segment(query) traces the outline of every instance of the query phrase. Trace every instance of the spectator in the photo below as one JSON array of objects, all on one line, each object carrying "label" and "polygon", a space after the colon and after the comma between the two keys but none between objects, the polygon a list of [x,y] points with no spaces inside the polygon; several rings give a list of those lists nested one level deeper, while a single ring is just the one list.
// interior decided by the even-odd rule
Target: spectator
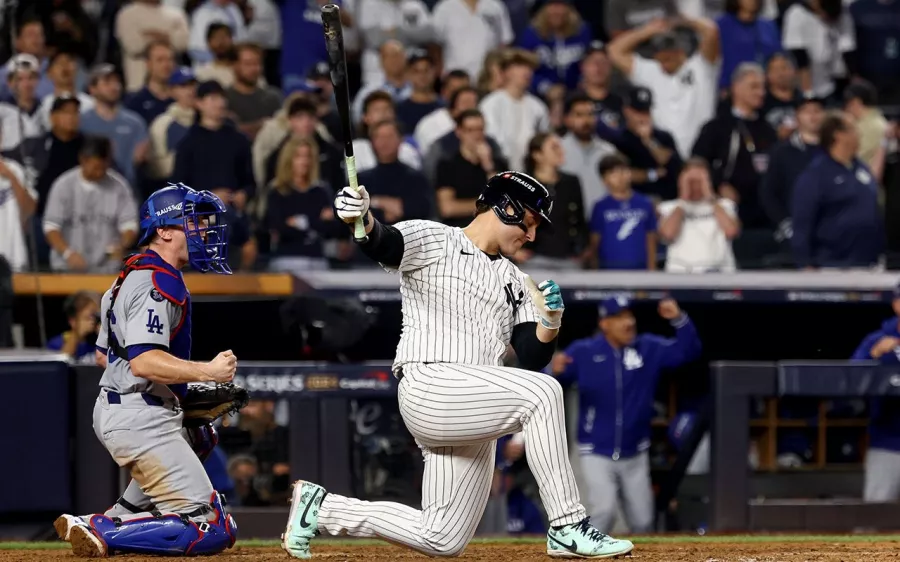
[{"label": "spectator", "polygon": [[0,102],[0,153],[8,157],[22,142],[40,135],[41,129],[39,109],[40,105],[36,90],[39,78],[39,67],[37,59],[27,54],[21,54],[12,58],[6,65],[7,73],[6,77],[9,95]]},{"label": "spectator", "polygon": [[228,474],[234,483],[237,497],[235,504],[244,507],[261,507],[271,505],[268,501],[262,497],[257,483],[259,467],[255,458],[249,455],[233,455],[228,462]]},{"label": "spectator", "polygon": [[630,162],[632,167],[632,186],[635,190],[656,200],[664,200],[673,199],[677,193],[677,178],[682,166],[682,160],[679,154],[674,137],[666,131],[661,130],[654,125],[652,116],[653,102],[652,92],[648,88],[634,87],[630,89],[624,109],[625,121],[625,129],[613,139],[616,147]]},{"label": "spectator", "polygon": [[26,140],[25,149],[26,160],[22,162],[29,172],[29,177],[37,178],[35,187],[38,197],[37,215],[42,216],[51,187],[59,176],[79,165],[79,156],[85,137],[80,131],[80,99],[70,94],[63,94],[55,99],[50,109],[50,130],[45,135]]},{"label": "spectator", "polygon": [[234,82],[234,45],[232,28],[223,23],[212,23],[207,30],[207,39],[208,47],[213,59],[201,64],[194,63],[194,69],[198,80],[203,81],[216,80],[223,88],[230,87]]},{"label": "spectator", "polygon": [[346,229],[336,221],[332,208],[332,191],[319,181],[318,148],[313,138],[292,138],[279,152],[277,173],[267,197],[265,223],[271,235],[273,255],[269,268],[275,271],[307,271],[328,269],[328,260],[324,257],[323,244],[324,239],[335,236],[336,227],[343,233]]},{"label": "spectator", "polygon": [[537,60],[533,54],[519,49],[512,49],[500,64],[504,75],[504,87],[486,96],[480,104],[480,109],[484,115],[487,134],[498,142],[513,169],[522,169],[528,143],[535,134],[549,130],[549,114],[547,108],[542,101],[528,92]]},{"label": "spectator", "polygon": [[196,94],[197,100],[198,118],[177,147],[172,180],[185,183],[195,189],[213,191],[228,207],[227,222],[229,226],[229,260],[234,262],[233,268],[246,269],[252,266],[256,258],[256,245],[251,236],[249,220],[245,213],[247,205],[255,190],[252,165],[251,147],[249,140],[226,120],[227,106],[224,89],[216,80],[199,83]]},{"label": "spectator", "polygon": [[97,365],[97,355],[96,340],[100,330],[100,294],[88,291],[79,291],[66,298],[63,308],[69,326],[68,330],[54,337],[47,341],[47,349],[58,351],[69,357],[72,363],[86,365]]},{"label": "spectator", "polygon": [[579,63],[589,48],[591,41],[591,32],[569,0],[549,0],[538,10],[531,24],[518,40],[519,47],[535,53],[540,61],[533,78],[532,91],[542,97],[552,96],[551,89],[560,90],[556,96],[564,97],[566,89],[574,89],[579,83]]},{"label": "spectator", "polygon": [[733,272],[736,268],[734,255],[731,248],[731,241],[741,232],[735,202],[725,197],[715,197],[707,163],[699,158],[691,158],[685,165],[678,179],[678,199],[661,203],[658,208],[660,217],[659,236],[668,246],[665,267],[665,271],[683,273]]},{"label": "spectator", "polygon": [[168,79],[168,87],[174,101],[164,112],[151,123],[149,134],[151,143],[148,164],[148,175],[155,180],[164,180],[172,176],[177,148],[195,122],[196,114],[196,99],[197,81],[190,67],[185,66],[174,70]]},{"label": "spectator", "polygon": [[238,42],[246,41],[247,30],[243,14],[234,0],[205,0],[191,15],[190,33],[188,47],[191,60],[196,64],[210,63],[214,58],[214,54],[209,47],[209,29],[212,24],[219,23],[227,25],[232,33],[232,38]]},{"label": "spectator", "polygon": [[137,186],[135,167],[142,164],[146,161],[149,148],[148,134],[146,125],[141,117],[120,105],[122,93],[122,83],[113,66],[108,64],[100,64],[93,69],[90,76],[90,92],[95,101],[94,108],[84,113],[81,119],[81,129],[85,134],[104,136],[112,141],[114,151],[113,156],[116,167],[130,185]]},{"label": "spectator", "polygon": [[47,53],[62,49],[73,50],[79,59],[85,61],[94,61],[97,57],[100,40],[100,34],[94,19],[88,15],[82,2],[75,0],[54,0],[50,3],[45,0],[39,8],[36,2],[29,2],[35,5],[35,12],[42,18],[43,26],[47,40]]},{"label": "spectator", "polygon": [[718,194],[735,202],[744,228],[744,235],[735,249],[739,262],[745,259],[756,259],[771,251],[772,237],[771,227],[762,205],[759,193],[761,180],[768,167],[768,154],[777,141],[777,133],[759,114],[764,98],[764,70],[756,63],[742,63],[736,70],[732,81],[732,113],[718,115],[704,126],[694,147],[693,154],[711,163],[713,182]]},{"label": "spectator", "polygon": [[766,73],[767,91],[761,112],[763,117],[777,132],[780,139],[788,138],[797,128],[796,109],[805,97],[797,86],[797,79],[795,66],[789,55],[785,53],[777,53],[768,60]]},{"label": "spectator", "polygon": [[126,97],[125,107],[141,117],[145,123],[149,127],[174,101],[170,88],[170,80],[176,68],[175,63],[175,53],[167,43],[152,42],[146,47],[145,83],[138,91]]},{"label": "spectator", "polygon": [[473,80],[478,77],[490,51],[511,44],[514,39],[508,12],[503,2],[499,0],[440,0],[434,8],[432,19],[434,23],[436,41],[443,47],[444,68],[465,69]]},{"label": "spectator", "polygon": [[49,58],[47,74],[54,86],[54,91],[43,98],[40,107],[40,125],[44,131],[50,130],[50,118],[51,108],[58,97],[65,95],[75,95],[80,103],[80,111],[85,112],[93,108],[95,103],[94,99],[86,93],[77,90],[75,80],[78,69],[78,64],[73,54],[63,51],[58,51]]},{"label": "spectator", "polygon": [[423,173],[399,161],[399,152],[402,140],[399,123],[391,120],[375,123],[370,132],[372,146],[377,162],[375,166],[359,174],[359,183],[366,186],[371,198],[370,206],[376,219],[388,225],[404,220],[427,219],[433,216],[434,199],[432,191]]},{"label": "spectator", "polygon": [[226,89],[226,97],[229,109],[240,131],[244,133],[252,141],[257,135],[265,120],[272,117],[281,107],[281,97],[277,92],[267,87],[262,87],[258,84],[263,73],[263,51],[259,46],[251,44],[241,44],[236,47],[236,60],[234,68],[234,84]]},{"label": "spectator", "polygon": [[259,45],[263,52],[263,81],[268,84],[275,85],[281,85],[280,67],[281,50],[283,39],[283,32],[280,13],[279,9],[272,0],[244,0],[243,9],[247,26],[247,42]]},{"label": "spectator", "polygon": [[508,168],[507,164],[498,153],[491,149],[485,135],[485,121],[480,111],[476,109],[469,109],[461,113],[457,118],[456,135],[459,141],[459,149],[451,156],[439,162],[436,175],[438,215],[443,223],[461,228],[468,224],[475,211],[475,202],[486,184],[488,179],[498,172]]},{"label": "spectator", "polygon": [[385,76],[383,81],[366,84],[357,94],[352,106],[352,114],[355,122],[359,122],[362,118],[363,104],[370,94],[376,91],[382,91],[388,93],[395,104],[408,98],[412,92],[412,86],[407,78],[407,65],[406,54],[402,43],[396,40],[389,40],[382,44],[380,51],[382,68]]},{"label": "spectator", "polygon": [[[153,62],[152,45],[169,44],[170,57],[187,51],[189,35],[188,19],[183,9],[162,4],[159,0],[136,0],[120,8],[115,20],[115,35],[122,47],[123,69],[125,80],[125,88],[127,92],[136,92],[144,86],[148,71],[152,81],[153,72],[147,68],[147,63]],[[167,73],[162,74],[167,77],[171,72],[171,67]],[[156,96],[157,99],[167,99],[163,96]],[[157,94],[162,91],[150,91]],[[153,121],[149,118],[148,124]]]},{"label": "spectator", "polygon": [[539,133],[530,141],[525,166],[525,171],[545,185],[554,199],[554,204],[550,212],[550,220],[554,228],[537,238],[535,242],[529,244],[516,255],[516,261],[520,263],[527,262],[530,267],[550,269],[557,271],[581,269],[587,258],[588,242],[588,234],[581,186],[577,177],[559,171],[566,158],[560,138],[551,133]]},{"label": "spectator", "polygon": [[380,48],[386,41],[395,40],[399,42],[405,47],[423,47],[432,40],[433,30],[430,13],[427,6],[420,0],[366,0],[360,11],[358,24],[365,46],[361,56],[362,74],[362,84],[379,84],[385,82],[385,76],[381,66]]},{"label": "spectator", "polygon": [[503,88],[504,82],[504,74],[501,67],[502,62],[508,53],[508,49],[504,48],[490,51],[485,58],[482,69],[477,78],[476,87],[481,97],[484,97]]},{"label": "spectator", "polygon": [[[347,8],[350,2],[339,0],[294,0],[281,3],[281,14],[282,28],[290,31],[283,34],[281,65],[282,87],[285,92],[289,92],[304,84],[310,71],[319,63],[328,61],[323,34],[321,15],[321,6],[331,3]],[[355,22],[348,9],[341,9],[340,15],[346,42],[356,30]]]},{"label": "spectator", "polygon": [[761,16],[762,0],[725,0],[725,13],[716,19],[721,43],[722,63],[720,71],[719,86],[720,91],[727,91],[730,87],[731,76],[741,63],[748,62],[763,64],[775,54],[781,51],[781,40],[778,27],[774,22]]},{"label": "spectator", "polygon": [[870,170],[874,169],[873,165],[876,155],[880,149],[888,129],[888,123],[878,105],[878,93],[873,85],[867,82],[861,81],[849,85],[844,91],[845,111],[855,119],[860,133],[860,147],[857,156]]},{"label": "spectator", "polygon": [[125,253],[136,242],[138,225],[137,206],[132,189],[125,178],[111,169],[113,148],[110,140],[100,137],[85,138],[80,154],[79,166],[61,175],[51,188],[43,218],[43,226],[46,238],[53,251],[51,255],[51,268],[56,271],[110,273],[119,269]]},{"label": "spectator", "polygon": [[593,41],[589,46],[580,63],[580,76],[579,89],[594,101],[598,124],[604,125],[608,128],[616,129],[623,125],[622,114],[623,101],[621,97],[610,90],[610,80],[612,72],[612,67],[604,44],[599,41]]},{"label": "spectator", "polygon": [[842,0],[803,0],[792,5],[784,14],[782,35],[784,48],[790,51],[798,66],[800,86],[804,93],[812,93],[816,96],[827,99],[838,91],[836,80],[846,81],[849,77],[848,70],[855,70],[856,39],[852,19],[843,6]]},{"label": "spectator", "polygon": [[396,111],[398,118],[405,131],[415,131],[419,123],[425,116],[442,107],[443,103],[439,99],[434,89],[435,75],[434,63],[425,50],[415,50],[409,56],[407,63],[412,91],[407,99],[398,102]]},{"label": "spectator", "polygon": [[[365,136],[353,140],[353,147],[356,160],[357,170],[361,172],[375,166],[377,162],[369,137],[369,128],[382,121],[392,120],[396,118],[394,103],[391,95],[383,91],[375,91],[367,96],[363,103],[362,132]],[[400,161],[417,170],[422,168],[421,158],[415,147],[405,139],[401,145],[399,155]]]},{"label": "spectator", "polygon": [[820,129],[824,114],[824,101],[814,97],[805,97],[797,108],[796,117],[798,124],[797,131],[788,139],[781,141],[771,150],[768,168],[760,188],[760,197],[770,223],[778,226],[777,237],[779,241],[789,240],[793,234],[790,210],[793,189],[798,177],[809,165],[813,158],[820,154],[819,145]]},{"label": "spectator", "polygon": [[608,195],[594,205],[590,224],[591,236],[591,261],[594,266],[603,269],[628,270],[655,270],[657,262],[657,225],[656,212],[650,199],[632,190],[630,163],[618,153],[602,158],[599,167],[601,177],[608,190]]},{"label": "spectator", "polygon": [[835,112],[825,116],[820,131],[821,146],[826,153],[818,155],[796,181],[791,200],[791,215],[793,219],[793,232],[792,245],[797,266],[806,269],[825,268],[870,267],[878,262],[884,247],[884,230],[877,200],[877,185],[867,166],[857,158],[860,142],[859,130],[852,117],[845,113]]},{"label": "spectator", "polygon": [[456,104],[458,97],[457,92],[467,89],[474,94],[474,103],[473,107],[477,107],[478,99],[477,89],[471,88],[469,76],[462,70],[453,70],[444,78],[441,89],[441,99],[447,106],[442,105],[421,119],[414,130],[414,138],[421,153],[427,155],[433,143],[444,136],[454,131],[455,125],[453,112],[458,110]]},{"label": "spectator", "polygon": [[[709,20],[684,20],[700,37],[698,51],[689,57],[683,40],[673,33],[667,33],[671,25],[658,19],[638,29],[619,36],[608,48],[610,59],[636,85],[650,89],[655,100],[653,120],[658,127],[671,133],[675,138],[679,153],[683,156],[689,154],[703,124],[714,116],[715,109],[717,78],[717,64],[719,57],[718,28]],[[636,55],[634,51],[641,42],[655,37],[656,53],[653,60]]]},{"label": "spectator", "polygon": [[17,60],[26,60],[19,57],[23,55],[29,55],[34,59],[26,59],[37,61],[36,71],[38,75],[38,79],[35,89],[35,95],[40,99],[52,93],[54,88],[52,83],[46,74],[47,68],[45,36],[43,24],[40,19],[29,17],[18,23],[13,52],[17,53],[17,57],[12,57],[4,67],[0,68],[0,96],[5,97],[12,95],[8,73],[16,66],[12,63]]},{"label": "spectator", "polygon": [[317,116],[324,127],[323,138],[327,138],[332,144],[338,144],[335,139],[341,139],[343,135],[341,128],[340,116],[336,109],[333,85],[330,76],[330,69],[327,62],[317,64],[310,72],[309,79],[311,90],[308,94],[317,107]]},{"label": "spectator", "polygon": [[856,0],[848,7],[850,16],[855,26],[854,34],[856,38],[858,57],[858,73],[860,77],[872,83],[876,88],[883,104],[890,105],[900,104],[900,32],[900,25],[896,20],[897,7],[894,0]]},{"label": "spectator", "polygon": [[606,0],[605,5],[605,20],[606,30],[609,38],[614,40],[628,31],[645,26],[656,20],[661,20],[673,18],[679,15],[675,0]]},{"label": "spectator", "polygon": [[585,94],[576,93],[568,98],[565,111],[565,125],[568,132],[562,139],[562,146],[564,153],[564,161],[560,167],[563,172],[577,176],[583,196],[582,208],[585,212],[585,219],[590,219],[588,215],[596,202],[606,196],[607,190],[599,175],[599,164],[603,157],[616,153],[614,147],[596,135],[597,117],[593,100]]},{"label": "spectator", "polygon": [[26,183],[24,171],[20,165],[13,161],[0,157],[0,258],[5,258],[14,272],[25,271],[28,267],[29,262],[24,233],[28,220],[34,213],[37,207],[38,193]]}]

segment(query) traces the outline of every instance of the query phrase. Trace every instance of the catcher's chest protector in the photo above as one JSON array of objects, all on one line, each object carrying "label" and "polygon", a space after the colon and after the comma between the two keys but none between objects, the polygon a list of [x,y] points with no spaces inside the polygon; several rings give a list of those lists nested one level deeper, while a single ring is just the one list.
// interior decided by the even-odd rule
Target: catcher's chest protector
[{"label": "catcher's chest protector", "polygon": [[[133,271],[142,270],[152,270],[151,277],[155,291],[163,298],[181,309],[181,318],[177,327],[172,330],[168,352],[174,356],[186,360],[190,360],[191,350],[191,305],[190,296],[180,271],[168,264],[153,251],[132,256],[126,260],[110,293],[110,304],[106,317],[109,349],[118,357],[128,361],[128,351],[117,341],[110,324],[114,324],[113,306],[127,275]],[[186,389],[186,384],[167,385],[178,396],[183,396]]]}]

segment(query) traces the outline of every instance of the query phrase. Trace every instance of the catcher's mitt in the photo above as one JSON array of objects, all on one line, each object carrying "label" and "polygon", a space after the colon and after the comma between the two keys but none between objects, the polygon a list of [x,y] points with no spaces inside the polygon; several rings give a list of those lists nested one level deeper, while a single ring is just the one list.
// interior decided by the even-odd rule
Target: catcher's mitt
[{"label": "catcher's mitt", "polygon": [[249,392],[245,389],[232,383],[214,385],[200,384],[189,384],[186,394],[179,402],[184,413],[183,426],[188,428],[197,427],[214,422],[218,418],[240,410],[248,404],[250,397]]}]

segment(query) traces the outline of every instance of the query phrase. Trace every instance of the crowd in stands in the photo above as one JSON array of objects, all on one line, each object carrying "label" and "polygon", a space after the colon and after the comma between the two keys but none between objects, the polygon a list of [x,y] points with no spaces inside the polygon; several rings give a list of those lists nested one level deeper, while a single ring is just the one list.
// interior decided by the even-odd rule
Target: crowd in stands
[{"label": "crowd in stands", "polygon": [[[555,193],[554,227],[510,259],[539,268],[652,270],[699,273],[761,267],[868,268],[885,264],[885,177],[896,154],[895,126],[883,114],[900,101],[900,5],[892,0],[339,0],[352,72],[353,145],[360,179],[371,195],[373,212],[385,223],[424,217],[463,227],[488,176],[509,169],[526,170]],[[0,73],[0,250],[16,271],[112,272],[136,242],[139,201],[171,180],[214,192],[227,204],[231,229],[230,260],[237,270],[297,271],[365,266],[332,210],[332,195],[346,183],[341,129],[332,94],[320,16],[325,0],[34,0],[3,11],[1,46],[7,58]]]}]

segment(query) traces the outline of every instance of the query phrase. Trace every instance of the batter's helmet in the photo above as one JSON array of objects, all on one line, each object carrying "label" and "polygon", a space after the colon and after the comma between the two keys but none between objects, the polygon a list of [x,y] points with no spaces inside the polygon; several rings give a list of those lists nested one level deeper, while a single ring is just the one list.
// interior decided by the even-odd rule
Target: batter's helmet
[{"label": "batter's helmet", "polygon": [[226,207],[218,197],[209,191],[197,191],[180,183],[170,185],[153,193],[142,205],[140,211],[140,223],[141,237],[137,245],[142,246],[150,243],[157,228],[168,226],[182,227],[186,235],[190,265],[199,272],[233,273],[227,263],[227,225],[225,221]]},{"label": "batter's helmet", "polygon": [[[526,209],[530,210],[537,215],[547,224],[551,224],[550,215],[553,204],[553,197],[541,182],[526,174],[514,171],[507,171],[495,175],[489,180],[484,190],[478,199],[478,203],[491,207],[499,219],[505,224],[522,226],[525,218]],[[511,207],[512,213],[508,212]]]}]

